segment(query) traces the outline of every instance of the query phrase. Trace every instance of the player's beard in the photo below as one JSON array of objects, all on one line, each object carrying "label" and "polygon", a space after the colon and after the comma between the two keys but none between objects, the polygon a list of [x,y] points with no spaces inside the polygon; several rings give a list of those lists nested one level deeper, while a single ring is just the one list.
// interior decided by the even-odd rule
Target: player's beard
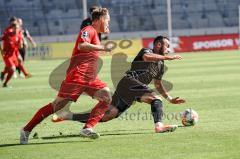
[{"label": "player's beard", "polygon": [[101,21],[100,22],[100,32],[103,33],[108,34],[110,32],[109,28],[109,24],[106,20],[106,19],[102,17]]},{"label": "player's beard", "polygon": [[110,26],[105,23],[101,23],[100,29],[102,34],[103,33],[108,34],[110,32],[109,27]]},{"label": "player's beard", "polygon": [[162,46],[159,50],[159,54],[164,56],[165,55],[164,52],[164,48]]}]

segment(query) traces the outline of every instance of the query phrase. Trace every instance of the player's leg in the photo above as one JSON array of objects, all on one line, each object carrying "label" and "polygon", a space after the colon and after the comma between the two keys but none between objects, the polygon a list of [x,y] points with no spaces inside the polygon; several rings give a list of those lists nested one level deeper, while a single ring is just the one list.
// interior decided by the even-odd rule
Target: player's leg
[{"label": "player's leg", "polygon": [[[7,56],[3,57],[3,59],[5,64],[5,68],[1,75],[2,76],[1,79],[4,80],[3,85],[3,87],[7,87],[8,82],[9,82],[12,77],[15,70],[15,68],[14,57],[10,56],[12,57],[8,57]],[[5,80],[4,79],[4,78],[7,73],[7,76]]]},{"label": "player's leg", "polygon": [[72,102],[69,102],[66,106],[53,114],[52,118],[52,122],[60,122],[66,120],[73,120],[73,116],[75,115],[74,113],[70,111],[70,106]]},{"label": "player's leg", "polygon": [[20,143],[22,144],[26,144],[28,143],[28,139],[29,135],[34,127],[36,126],[42,121],[50,115],[57,111],[61,109],[66,105],[68,104],[70,100],[66,98],[58,97],[53,101],[53,102],[46,105],[39,109],[32,118],[22,129],[20,133]]},{"label": "player's leg", "polygon": [[[23,63],[25,60],[26,49],[24,48],[20,48],[19,51],[19,53],[21,57],[21,63],[23,66]],[[23,74],[21,74],[21,69],[26,71],[24,68],[24,67],[20,69],[19,65],[16,69],[20,76],[23,77]],[[24,76],[26,77],[25,74]],[[20,63],[20,62],[19,61],[19,63]]]},{"label": "player's leg", "polygon": [[5,76],[8,72],[8,68],[5,66],[3,71],[1,73],[0,77],[1,81],[4,81],[5,77]]},{"label": "player's leg", "polygon": [[95,89],[91,89],[91,88],[86,90],[85,92],[87,93],[91,96],[99,101],[92,110],[90,114],[89,118],[86,123],[82,130],[80,131],[80,135],[84,137],[94,138],[93,139],[100,137],[99,136],[99,134],[93,131],[93,129],[101,119],[104,115],[104,114],[108,108],[108,107],[111,102],[111,98],[110,89],[107,87],[105,87],[96,91]]},{"label": "player's leg", "polygon": [[24,46],[23,48],[19,49],[19,52],[24,63],[25,60],[26,50],[26,49]]},{"label": "player's leg", "polygon": [[[106,112],[103,116],[101,120],[98,121],[103,122],[105,122],[113,119],[117,117],[123,112],[129,108],[131,104],[135,99],[135,97],[136,91],[131,92],[130,88],[132,83],[132,85],[137,85],[139,84],[132,81],[129,82],[129,79],[123,78],[119,83],[113,96],[112,97],[112,101],[110,105],[108,107]],[[88,113],[74,114],[73,113],[72,119],[67,118],[69,119],[64,118],[64,120],[71,120],[83,122],[87,122],[85,121],[90,117],[90,113],[86,112]],[[95,96],[99,96],[97,94],[100,94],[100,96],[102,95],[101,91],[98,91],[96,94]],[[57,118],[56,118],[55,121],[62,121]],[[143,95],[145,91],[146,90],[143,90],[141,95]],[[64,117],[63,115],[62,115],[58,118]],[[97,107],[96,108],[93,112],[96,111]],[[63,111],[62,114],[64,114]]]},{"label": "player's leg", "polygon": [[25,78],[29,78],[33,76],[27,72],[23,64],[23,60],[19,54],[18,59],[18,68],[20,69],[20,73],[21,72],[24,74]]},{"label": "player's leg", "polygon": [[8,82],[10,81],[15,71],[15,66],[10,66],[12,67],[6,67],[6,68],[7,75],[5,81],[3,83],[3,87],[7,87]]},{"label": "player's leg", "polygon": [[145,93],[140,99],[141,102],[143,102],[147,103],[151,105],[151,110],[154,121],[155,127],[155,131],[156,133],[160,133],[170,131],[175,131],[177,127],[177,125],[164,125],[163,122],[163,106],[162,99],[153,92],[149,93]]},{"label": "player's leg", "polygon": [[[78,121],[79,122],[86,123],[90,117],[91,111],[89,111],[81,113],[74,113],[68,110],[67,106],[57,112],[56,113],[53,117],[52,121],[54,122],[58,122],[66,120]],[[109,121],[118,117],[121,113],[117,107],[112,105],[109,105],[108,108],[101,119],[100,118],[99,122],[105,122]]]}]

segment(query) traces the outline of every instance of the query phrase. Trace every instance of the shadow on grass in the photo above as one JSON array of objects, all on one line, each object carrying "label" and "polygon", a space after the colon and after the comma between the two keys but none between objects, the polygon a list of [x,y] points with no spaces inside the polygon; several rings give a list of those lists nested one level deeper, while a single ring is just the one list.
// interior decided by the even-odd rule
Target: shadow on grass
[{"label": "shadow on grass", "polygon": [[[121,130],[117,130],[105,131],[101,131],[101,136],[117,136],[134,135],[150,134],[154,134],[154,133],[153,129],[131,129],[125,130],[127,129],[123,129]],[[41,137],[41,139],[46,140],[56,139],[67,138],[80,137],[79,134],[72,134],[68,135],[64,135],[52,136]],[[66,143],[83,142],[93,142],[93,140],[85,140],[83,141],[71,141],[55,142],[33,143],[27,144],[30,145],[34,145],[51,144],[57,144]],[[26,146],[28,145],[14,144],[2,144],[0,147],[4,147],[21,146]],[[188,128],[192,126],[184,126],[180,125],[177,127],[182,128]],[[172,133],[170,132],[165,132],[168,133]]]},{"label": "shadow on grass", "polygon": [[22,146],[27,146],[36,145],[55,144],[70,143],[85,142],[93,142],[91,140],[87,140],[85,141],[69,141],[55,142],[50,142],[36,143],[30,143],[26,145],[18,144],[1,144],[0,147],[7,147]]},{"label": "shadow on grass", "polygon": [[[102,131],[98,132],[102,135],[100,136],[117,136],[132,135],[136,135],[149,134],[153,134],[154,132],[154,130],[152,129],[121,129],[119,130]],[[63,135],[51,136],[41,137],[41,139],[46,140],[56,139],[67,138],[80,137],[79,134],[72,134],[68,135]],[[184,126],[180,125],[177,127],[182,128],[187,128]],[[172,133],[170,132],[165,132],[168,133]]]},{"label": "shadow on grass", "polygon": [[63,135],[51,136],[42,137],[40,138],[44,140],[55,139],[67,138],[71,138],[76,137],[81,138],[79,134],[71,134],[67,135]]}]

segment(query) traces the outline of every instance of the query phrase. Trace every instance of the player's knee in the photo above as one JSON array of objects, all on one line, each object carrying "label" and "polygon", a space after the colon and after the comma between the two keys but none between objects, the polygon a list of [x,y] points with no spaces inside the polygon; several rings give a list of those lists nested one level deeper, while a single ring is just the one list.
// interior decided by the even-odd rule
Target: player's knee
[{"label": "player's knee", "polygon": [[14,67],[13,65],[9,70],[9,71],[14,72],[16,69],[15,65]]},{"label": "player's knee", "polygon": [[109,88],[105,90],[102,92],[102,100],[107,103],[110,104],[112,100],[111,93],[110,94],[110,89]]},{"label": "player's knee", "polygon": [[117,117],[118,113],[118,110],[116,109],[110,109],[112,110],[107,110],[104,115],[102,119],[101,120],[102,122],[106,122],[113,119]]},{"label": "player's knee", "polygon": [[54,112],[55,112],[62,109],[63,108],[68,104],[69,100],[67,99],[57,99],[59,98],[55,99],[52,103],[53,108]]},{"label": "player's knee", "polygon": [[149,104],[150,104],[154,101],[162,101],[161,97],[159,96],[155,93],[151,93],[149,97]]},{"label": "player's knee", "polygon": [[103,101],[109,104],[110,104],[112,99],[110,91],[111,90],[107,87],[104,88],[98,91],[94,94],[94,98],[100,101]]},{"label": "player's knee", "polygon": [[155,100],[161,100],[162,102],[162,100],[159,96],[152,94],[146,94],[148,95],[144,95],[141,99],[141,101],[146,103],[150,104]]},{"label": "player's knee", "polygon": [[104,99],[105,102],[109,104],[111,103],[112,99],[110,95],[106,95],[106,97]]},{"label": "player's knee", "polygon": [[162,100],[157,98],[153,100],[152,99],[151,105],[154,106],[158,107],[162,107]]}]

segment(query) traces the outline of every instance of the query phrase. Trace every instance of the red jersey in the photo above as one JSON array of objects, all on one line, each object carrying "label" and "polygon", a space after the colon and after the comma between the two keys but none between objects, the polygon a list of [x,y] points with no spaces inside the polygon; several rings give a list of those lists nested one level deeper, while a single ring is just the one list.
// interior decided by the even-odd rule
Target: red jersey
[{"label": "red jersey", "polygon": [[19,30],[16,34],[15,34],[12,27],[10,27],[10,26],[6,28],[4,32],[2,37],[3,43],[3,49],[5,56],[8,56],[9,57],[13,55],[13,54],[17,54],[19,46],[22,40],[22,36]]},{"label": "red jersey", "polygon": [[88,85],[93,81],[97,79],[97,70],[98,64],[99,52],[98,51],[94,51],[86,52],[79,50],[78,47],[79,43],[86,42],[87,42],[94,45],[100,45],[100,42],[97,31],[90,25],[83,28],[80,32],[76,41],[74,49],[72,55],[70,65],[67,71],[67,74],[66,81],[72,82],[76,82],[84,85]]}]

